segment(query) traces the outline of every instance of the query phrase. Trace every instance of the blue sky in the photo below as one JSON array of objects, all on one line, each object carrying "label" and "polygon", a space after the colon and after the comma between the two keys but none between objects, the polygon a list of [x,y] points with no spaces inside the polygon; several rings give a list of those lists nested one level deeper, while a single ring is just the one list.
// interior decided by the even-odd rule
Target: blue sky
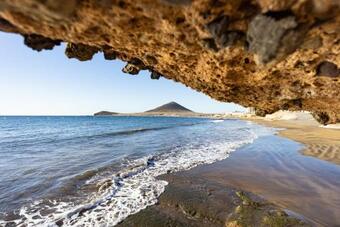
[{"label": "blue sky", "polygon": [[181,84],[162,78],[158,80],[151,80],[147,71],[143,71],[137,76],[122,73],[121,69],[125,64],[120,61],[106,61],[101,53],[95,55],[92,61],[83,62],[73,59],[68,59],[64,54],[64,45],[55,48],[51,51],[47,50],[39,52],[34,51],[24,45],[22,36],[0,32],[0,115],[89,115],[101,110],[106,110],[120,112],[140,112],[171,101],[175,101],[197,112],[225,112],[244,109],[237,105],[218,102]]}]

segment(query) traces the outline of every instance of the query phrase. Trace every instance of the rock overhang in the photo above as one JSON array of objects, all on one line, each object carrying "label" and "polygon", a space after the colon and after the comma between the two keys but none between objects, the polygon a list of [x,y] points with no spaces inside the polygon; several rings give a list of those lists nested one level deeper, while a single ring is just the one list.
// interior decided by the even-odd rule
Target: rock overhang
[{"label": "rock overhang", "polygon": [[339,0],[183,0],[61,0],[57,1],[47,0],[1,0],[0,5],[0,30],[24,35],[25,44],[35,50],[51,49],[62,42],[67,42],[66,55],[71,58],[76,58],[82,61],[91,60],[94,53],[103,52],[106,60],[120,59],[127,62],[124,72],[136,75],[141,70],[150,70],[152,79],[163,77],[180,82],[219,101],[238,103],[246,107],[255,107],[256,113],[261,116],[280,110],[304,110],[311,111],[317,120],[324,124],[340,122],[340,27]]}]

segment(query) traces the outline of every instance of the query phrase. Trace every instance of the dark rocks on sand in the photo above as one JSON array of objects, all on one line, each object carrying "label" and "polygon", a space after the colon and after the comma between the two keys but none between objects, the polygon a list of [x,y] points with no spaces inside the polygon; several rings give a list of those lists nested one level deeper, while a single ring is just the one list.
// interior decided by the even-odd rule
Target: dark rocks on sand
[{"label": "dark rocks on sand", "polygon": [[153,167],[155,164],[155,160],[152,156],[152,158],[149,158],[147,161],[147,167]]},{"label": "dark rocks on sand", "polygon": [[211,227],[224,226],[228,227],[237,226],[308,226],[303,221],[288,215],[283,210],[253,194],[246,192],[236,192],[232,189],[221,186],[219,184],[198,180],[193,180],[187,177],[176,176],[175,181],[173,176],[166,175],[160,178],[166,180],[170,183],[165,191],[159,198],[159,202],[155,205],[147,208],[133,215],[131,215],[121,223],[117,225],[121,227],[144,226],[152,227],[165,226],[202,226]]},{"label": "dark rocks on sand", "polygon": [[255,114],[258,116],[265,117],[267,113],[268,114],[269,113],[265,110],[260,109],[256,108],[255,109]]},{"label": "dark rocks on sand", "polygon": [[319,112],[316,112],[312,113],[313,117],[320,123],[324,125],[326,125],[328,122],[330,118],[328,114],[326,112],[322,112],[323,111]]}]

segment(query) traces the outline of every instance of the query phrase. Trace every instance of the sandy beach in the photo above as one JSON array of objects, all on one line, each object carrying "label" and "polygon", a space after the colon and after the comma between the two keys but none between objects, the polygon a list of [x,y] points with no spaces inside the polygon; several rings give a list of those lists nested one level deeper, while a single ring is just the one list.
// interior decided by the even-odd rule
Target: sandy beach
[{"label": "sandy beach", "polygon": [[311,156],[334,163],[340,165],[340,130],[331,128],[324,127],[320,127],[313,119],[299,120],[278,120],[270,121],[256,118],[252,120],[254,121],[267,126],[279,128],[284,128],[285,130],[280,131],[279,135],[296,141],[304,144],[306,146],[300,151],[305,155]]},{"label": "sandy beach", "polygon": [[[250,122],[280,129],[276,135],[261,138],[235,152],[228,158],[213,164],[200,166],[188,171],[165,175],[161,177],[169,182],[165,192],[159,197],[159,203],[131,216],[119,225],[123,226],[134,226],[137,222],[143,226],[160,226],[164,225],[177,226],[317,226],[337,226],[340,222],[340,177],[339,155],[340,141],[340,130],[321,127],[311,119],[281,120],[274,120],[251,118]],[[245,201],[239,196],[240,192],[248,195],[251,201],[260,201],[258,206],[249,205],[254,203]]]}]

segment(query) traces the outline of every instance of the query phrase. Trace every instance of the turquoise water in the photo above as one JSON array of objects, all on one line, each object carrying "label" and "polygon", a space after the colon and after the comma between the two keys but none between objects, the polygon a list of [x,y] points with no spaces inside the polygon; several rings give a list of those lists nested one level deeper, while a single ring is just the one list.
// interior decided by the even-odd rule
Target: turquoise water
[{"label": "turquoise water", "polygon": [[155,179],[158,175],[189,169],[197,165],[211,163],[228,157],[229,153],[267,133],[272,133],[263,127],[237,120],[215,120],[199,118],[145,117],[18,117],[0,117],[0,225],[52,225],[56,223],[67,225],[77,224],[87,226],[104,224],[114,225],[128,216],[157,202],[157,198],[165,189],[167,182]]}]

